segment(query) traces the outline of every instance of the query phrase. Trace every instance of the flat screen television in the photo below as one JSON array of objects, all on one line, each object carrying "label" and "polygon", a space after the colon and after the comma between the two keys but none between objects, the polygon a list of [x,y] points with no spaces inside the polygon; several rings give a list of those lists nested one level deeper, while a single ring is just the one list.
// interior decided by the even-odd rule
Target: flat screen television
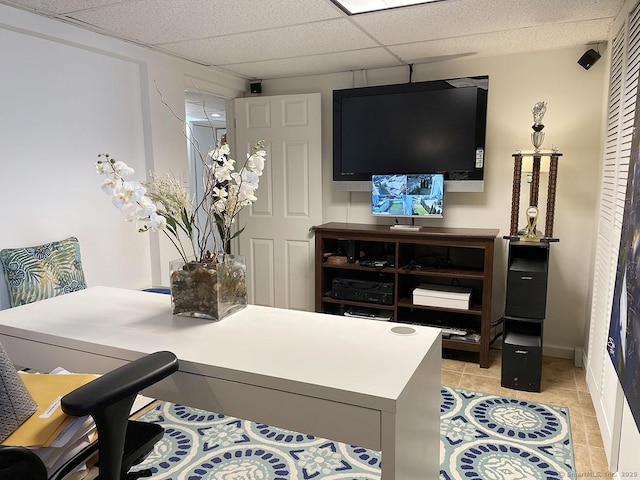
[{"label": "flat screen television", "polygon": [[440,174],[393,175],[373,175],[371,182],[371,200],[372,214],[377,215],[393,217],[432,218],[443,218],[443,210],[444,176]]},{"label": "flat screen television", "polygon": [[336,189],[369,191],[372,174],[398,174],[441,173],[444,177],[446,191],[483,191],[488,82],[488,75],[444,80],[337,90],[333,91],[333,178]]}]

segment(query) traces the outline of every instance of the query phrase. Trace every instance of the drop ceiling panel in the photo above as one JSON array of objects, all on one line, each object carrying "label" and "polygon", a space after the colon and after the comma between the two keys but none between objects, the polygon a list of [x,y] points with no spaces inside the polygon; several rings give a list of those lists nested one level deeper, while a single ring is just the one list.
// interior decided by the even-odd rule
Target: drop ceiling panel
[{"label": "drop ceiling panel", "polygon": [[521,1],[515,0],[473,1],[451,0],[402,9],[398,9],[352,17],[356,23],[385,45],[391,45],[439,39],[517,29],[548,24],[558,24],[593,19],[611,18],[616,15],[622,4],[622,0],[604,1],[586,0],[582,2],[550,0]]},{"label": "drop ceiling panel", "polygon": [[608,37],[609,22],[604,20],[562,25],[549,25],[538,28],[496,32],[488,34],[476,35],[470,35],[453,38],[393,46],[388,48],[405,62],[410,63],[420,63],[425,62],[434,57],[448,56],[466,52],[473,54],[480,52],[485,55],[510,54],[528,50],[535,51],[576,46],[585,44],[597,38],[604,40]]},{"label": "drop ceiling panel", "polygon": [[192,39],[214,37],[242,32],[251,32],[255,41],[259,42],[261,31],[284,26],[334,18],[342,16],[337,8],[328,2],[318,2],[310,0],[164,0],[142,0],[114,4],[104,7],[73,13],[70,17],[92,25],[147,44],[157,44]]},{"label": "drop ceiling panel", "polygon": [[414,63],[438,61],[472,55],[499,55],[583,45],[587,49],[607,38],[611,26],[625,0],[447,0],[378,12],[349,16],[329,0],[0,0],[5,4],[75,24],[80,27],[127,40],[249,79],[263,79],[371,69]]},{"label": "drop ceiling panel", "polygon": [[359,49],[376,46],[375,42],[346,19],[337,19],[264,31],[259,34],[248,33],[166,44],[161,45],[162,48],[188,58],[197,58],[210,65],[218,65],[236,63],[240,58],[243,62],[250,62],[311,55],[347,50]]},{"label": "drop ceiling panel", "polygon": [[14,3],[43,13],[52,14],[62,14],[117,3],[123,3],[122,1],[114,0],[19,0],[15,2],[5,2],[9,4]]},{"label": "drop ceiling panel", "polygon": [[204,92],[196,91],[191,91],[187,90],[185,93],[185,114],[187,119],[193,121],[208,121],[215,122],[216,125],[226,123],[226,103],[225,99]]},{"label": "drop ceiling panel", "polygon": [[286,59],[222,65],[224,69],[242,76],[261,79],[291,77],[328,73],[333,73],[374,68],[380,68],[404,65],[403,63],[385,49],[381,48],[369,49],[302,57],[294,59]]}]

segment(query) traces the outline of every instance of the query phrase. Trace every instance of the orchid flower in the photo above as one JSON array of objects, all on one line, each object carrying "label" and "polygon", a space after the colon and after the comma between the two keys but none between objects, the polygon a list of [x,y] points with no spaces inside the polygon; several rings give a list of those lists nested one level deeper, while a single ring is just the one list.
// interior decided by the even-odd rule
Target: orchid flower
[{"label": "orchid flower", "polygon": [[[266,154],[262,142],[258,142],[242,167],[237,169],[235,160],[230,157],[230,148],[228,144],[218,144],[203,156],[199,154],[205,168],[202,181],[204,192],[198,204],[183,184],[171,175],[161,177],[150,174],[151,181],[143,183],[123,179],[133,175],[136,171],[123,161],[117,161],[108,154],[101,154],[96,166],[97,173],[106,176],[100,188],[112,198],[112,204],[123,212],[127,221],[137,221],[139,231],[162,231],[175,246],[185,262],[190,256],[180,237],[187,235],[192,250],[198,261],[209,261],[219,253],[228,251],[230,240],[239,233],[230,231],[237,216],[243,208],[257,201],[256,191],[265,166]],[[208,241],[216,238],[222,241],[213,254],[209,252]]]}]

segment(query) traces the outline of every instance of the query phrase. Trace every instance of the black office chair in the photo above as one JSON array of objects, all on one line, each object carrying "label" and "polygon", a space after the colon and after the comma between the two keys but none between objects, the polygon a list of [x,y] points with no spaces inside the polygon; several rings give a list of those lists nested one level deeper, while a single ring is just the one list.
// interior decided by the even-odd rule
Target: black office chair
[{"label": "black office chair", "polygon": [[147,355],[99,377],[64,396],[61,401],[62,410],[69,415],[79,417],[89,415],[93,418],[98,434],[98,440],[85,449],[67,463],[50,478],[45,465],[35,453],[23,447],[0,447],[0,480],[42,480],[63,478],[98,452],[99,480],[121,480],[137,478],[141,476],[150,476],[150,472],[129,472],[132,466],[143,460],[163,434],[163,429],[160,425],[129,420],[130,411],[136,396],[140,391],[170,375],[177,370],[179,365],[176,357],[172,352],[162,351]]}]

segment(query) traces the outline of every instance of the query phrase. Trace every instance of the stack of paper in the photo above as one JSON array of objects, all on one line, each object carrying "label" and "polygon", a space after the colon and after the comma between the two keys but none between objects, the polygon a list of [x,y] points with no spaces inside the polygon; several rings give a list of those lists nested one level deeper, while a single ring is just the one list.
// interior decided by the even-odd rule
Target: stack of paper
[{"label": "stack of paper", "polygon": [[3,445],[27,446],[32,447],[44,447],[51,446],[58,437],[64,432],[68,434],[69,426],[76,419],[65,414],[62,410],[60,404],[61,397],[96,378],[95,375],[68,374],[64,375],[52,374],[20,374],[25,385],[38,405],[38,410],[4,441]]},{"label": "stack of paper", "polygon": [[[21,377],[30,393],[38,405],[37,411],[3,442],[1,445],[24,446],[29,448],[42,459],[50,476],[72,458],[95,440],[95,424],[91,417],[73,417],[64,413],[61,408],[62,397],[79,387],[95,379],[98,375],[88,374],[72,374],[62,369],[57,369],[49,374],[32,374],[20,372]],[[134,413],[155,400],[138,394],[130,413]]]},{"label": "stack of paper", "polygon": [[21,377],[30,393],[38,405],[37,411],[3,442],[2,445],[24,446],[33,450],[43,461],[49,472],[54,471],[77,452],[89,445],[92,440],[95,426],[91,418],[83,417],[71,417],[62,412],[60,402],[62,397],[68,393],[96,378],[96,375],[62,374],[29,374],[21,372]]}]

